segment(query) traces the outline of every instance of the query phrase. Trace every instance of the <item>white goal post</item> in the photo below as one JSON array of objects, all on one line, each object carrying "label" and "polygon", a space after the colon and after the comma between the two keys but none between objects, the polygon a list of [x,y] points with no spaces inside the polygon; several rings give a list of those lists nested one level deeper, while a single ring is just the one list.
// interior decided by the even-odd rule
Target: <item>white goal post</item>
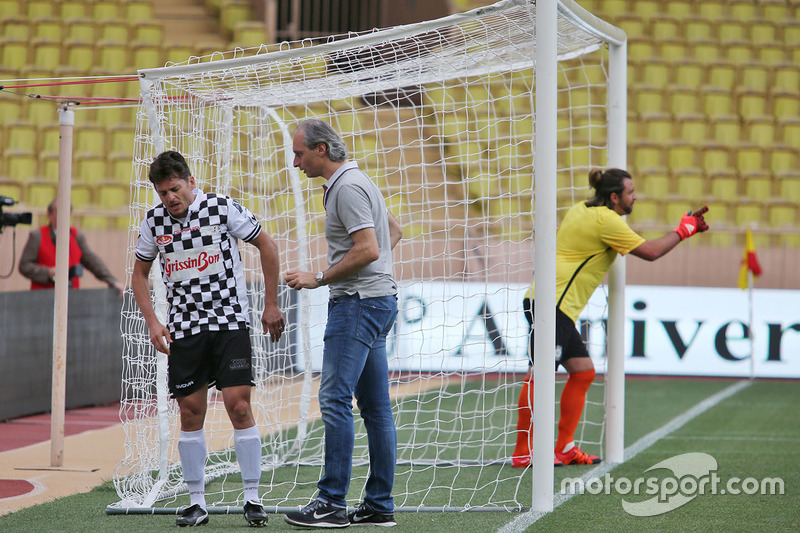
[{"label": "white goal post", "polygon": [[[183,152],[201,189],[228,194],[248,207],[279,244],[282,269],[320,270],[326,265],[321,180],[308,179],[292,167],[291,133],[302,120],[316,116],[330,123],[344,138],[351,156],[376,181],[405,234],[394,254],[400,314],[389,341],[390,377],[398,439],[398,459],[394,495],[398,510],[516,510],[552,508],[553,472],[511,468],[520,385],[528,366],[528,327],[521,304],[536,268],[537,287],[544,287],[539,261],[554,257],[556,224],[560,211],[589,196],[588,173],[593,167],[626,167],[625,34],[568,1],[504,0],[493,5],[436,20],[392,28],[218,54],[177,65],[139,71],[142,99],[138,114],[133,173],[128,276],[141,217],[157,201],[146,175],[151,160],[167,148]],[[288,321],[285,338],[273,345],[262,333],[259,318],[264,304],[260,264],[252,246],[240,248],[250,289],[255,376],[253,406],[262,438],[262,501],[270,512],[284,512],[312,500],[323,468],[324,435],[316,399],[327,301],[326,289],[296,292],[281,286],[281,304]],[[130,290],[124,297],[122,323],[124,354],[121,415],[126,436],[124,455],[113,476],[120,502],[109,506],[108,513],[172,513],[187,502],[177,454],[177,408],[166,392],[166,356],[156,353]],[[624,271],[615,270],[607,299],[587,307],[585,330],[599,372],[577,434],[581,446],[614,462],[621,462],[623,369],[622,346]],[[205,428],[208,441],[207,494],[211,512],[241,512],[243,496],[228,418],[213,388]],[[356,445],[349,503],[361,500],[368,465],[365,432],[356,412]],[[552,45],[539,43],[537,14],[552,16]],[[164,314],[164,288],[157,271],[152,278],[155,309]],[[553,426],[536,433],[552,459]],[[555,310],[555,296],[537,292],[537,307]],[[537,313],[537,328],[554,327],[546,312]],[[552,392],[555,373],[536,375]],[[546,65],[550,56],[550,76],[541,77],[534,65]],[[601,326],[608,310],[608,330]],[[555,394],[546,399],[553,410]]]}]

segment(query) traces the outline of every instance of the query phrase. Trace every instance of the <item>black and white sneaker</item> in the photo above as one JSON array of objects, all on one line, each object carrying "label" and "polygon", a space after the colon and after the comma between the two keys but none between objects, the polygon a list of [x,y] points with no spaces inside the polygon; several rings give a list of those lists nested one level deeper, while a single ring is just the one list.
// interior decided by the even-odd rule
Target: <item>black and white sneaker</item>
[{"label": "black and white sneaker", "polygon": [[181,516],[176,521],[176,526],[185,527],[200,526],[208,523],[209,519],[207,510],[203,508],[198,504],[194,504],[184,510]]},{"label": "black and white sneaker", "polygon": [[247,501],[244,506],[244,516],[249,526],[254,527],[262,527],[267,525],[268,517],[262,505],[255,502]]},{"label": "black and white sneaker", "polygon": [[284,519],[288,524],[304,527],[329,528],[341,528],[350,526],[347,514],[346,509],[332,506],[332,505],[316,500],[299,510],[286,513]]},{"label": "black and white sneaker", "polygon": [[348,514],[348,518],[351,525],[364,525],[390,527],[397,525],[393,514],[376,512],[368,503],[362,502],[356,510]]}]

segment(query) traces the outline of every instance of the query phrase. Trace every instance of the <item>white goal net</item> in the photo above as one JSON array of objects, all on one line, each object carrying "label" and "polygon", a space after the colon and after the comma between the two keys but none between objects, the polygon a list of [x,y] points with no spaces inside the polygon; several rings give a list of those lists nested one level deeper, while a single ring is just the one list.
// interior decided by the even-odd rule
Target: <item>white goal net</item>
[{"label": "white goal net", "polygon": [[[535,1],[507,0],[485,8],[419,24],[190,59],[186,64],[140,71],[143,103],[138,112],[129,241],[130,271],[139,222],[156,200],[147,177],[148,165],[161,150],[180,150],[202,190],[226,193],[247,206],[279,244],[282,270],[321,270],[326,267],[321,179],[308,179],[292,167],[291,135],[300,121],[313,116],[329,122],[344,137],[351,156],[378,184],[405,233],[393,256],[399,288],[399,317],[389,340],[390,378],[399,440],[394,499],[399,509],[521,509],[531,504],[531,470],[511,468],[519,392],[528,364],[528,326],[521,307],[534,270],[534,99]],[[254,247],[241,247],[251,292],[251,327],[255,361],[254,411],[263,437],[261,497],[268,510],[280,511],[310,502],[323,469],[324,434],[316,400],[328,295],[325,289],[298,292],[280,288],[288,332],[278,344],[270,343],[260,328],[263,282]],[[177,452],[177,406],[166,394],[165,356],[156,353],[132,295],[127,293],[123,309],[124,367],[121,414],[126,435],[124,458],[113,475],[121,509],[171,509],[187,503]],[[608,50],[597,20],[569,2],[560,5],[558,23],[558,209],[588,197],[588,170],[607,165]],[[212,388],[205,431],[208,439],[207,499],[212,508],[232,509],[243,504],[230,424],[217,392]],[[606,301],[588,306],[595,326],[586,330],[599,371],[577,436],[585,451],[603,453],[603,316]],[[356,448],[349,502],[361,500],[368,467],[366,435],[356,412]],[[155,307],[165,305],[158,274],[153,278]],[[556,216],[556,206],[537,206],[539,216]]]}]

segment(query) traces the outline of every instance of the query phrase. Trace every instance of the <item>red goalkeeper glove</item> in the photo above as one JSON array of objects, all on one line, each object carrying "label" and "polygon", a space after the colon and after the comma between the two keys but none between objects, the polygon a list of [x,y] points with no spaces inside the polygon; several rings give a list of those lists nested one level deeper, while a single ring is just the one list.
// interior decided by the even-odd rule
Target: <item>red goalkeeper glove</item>
[{"label": "red goalkeeper glove", "polygon": [[705,206],[693,213],[690,211],[683,216],[678,226],[674,230],[679,236],[681,240],[683,240],[695,234],[707,231],[710,228],[704,219],[704,214],[708,211],[708,207]]}]

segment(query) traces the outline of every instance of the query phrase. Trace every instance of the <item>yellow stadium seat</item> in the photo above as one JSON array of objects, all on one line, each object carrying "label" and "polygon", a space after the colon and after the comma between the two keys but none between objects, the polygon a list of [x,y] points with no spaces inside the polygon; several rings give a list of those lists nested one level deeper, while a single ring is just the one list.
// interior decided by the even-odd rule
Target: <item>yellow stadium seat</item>
[{"label": "yellow stadium seat", "polygon": [[698,161],[699,156],[696,143],[687,142],[680,140],[674,140],[667,143],[668,157],[668,166],[672,172],[690,171],[699,168]]},{"label": "yellow stadium seat", "polygon": [[746,21],[733,19],[729,18],[730,19],[716,19],[716,26],[717,38],[722,44],[731,43],[739,43],[746,42],[748,38],[748,26],[751,22],[750,20]]},{"label": "yellow stadium seat", "polygon": [[63,25],[61,19],[54,17],[49,17],[33,21],[33,27],[32,38],[54,42],[60,42],[64,36]]},{"label": "yellow stadium seat", "polygon": [[702,168],[706,174],[723,173],[727,173],[732,172],[733,166],[731,157],[732,151],[730,145],[720,143],[710,142],[703,145],[702,150],[703,157],[702,162]]},{"label": "yellow stadium seat", "polygon": [[739,197],[739,180],[737,175],[731,171],[718,171],[709,175],[710,179],[710,195],[716,200],[730,201]]},{"label": "yellow stadium seat", "polygon": [[102,21],[117,19],[124,15],[124,12],[120,14],[120,2],[113,0],[94,0],[91,4],[91,12],[92,16],[95,20]]},{"label": "yellow stadium seat", "polygon": [[772,174],[765,171],[757,171],[743,174],[741,179],[744,183],[744,194],[746,198],[759,201],[765,201],[774,196],[772,187],[773,183]]},{"label": "yellow stadium seat", "polygon": [[130,65],[134,69],[147,68],[162,67],[165,62],[161,46],[157,44],[153,44],[141,42],[137,42],[132,45]]},{"label": "yellow stadium seat", "polygon": [[99,67],[106,70],[111,73],[125,73],[129,65],[128,53],[130,48],[126,43],[108,42],[101,41],[98,45],[97,56],[97,62]]},{"label": "yellow stadium seat", "polygon": [[735,99],[729,90],[712,86],[707,86],[703,88],[701,93],[703,101],[703,113],[712,118],[718,116],[729,116],[734,113],[735,107]]},{"label": "yellow stadium seat", "polygon": [[39,162],[40,176],[42,179],[56,183],[59,176],[59,166],[60,164],[58,152],[45,151],[38,154]]},{"label": "yellow stadium seat", "polygon": [[800,146],[800,116],[780,116],[779,114],[778,119],[779,141],[784,144],[791,146]]},{"label": "yellow stadium seat", "polygon": [[28,53],[29,49],[29,43],[27,38],[11,37],[0,37],[0,51],[1,49],[0,60],[4,68],[8,69],[19,70],[27,66],[29,63]]},{"label": "yellow stadium seat", "polygon": [[26,192],[24,180],[15,179],[3,176],[0,176],[0,195],[10,197],[21,203],[27,202],[25,196]]},{"label": "yellow stadium seat", "polygon": [[643,59],[654,56],[654,43],[647,37],[645,36],[640,38],[630,38],[628,46],[629,58],[632,60]]},{"label": "yellow stadium seat", "polygon": [[737,88],[746,89],[751,89],[755,91],[765,91],[769,88],[769,84],[771,75],[769,67],[759,63],[751,63],[749,64],[739,65],[737,69],[739,75],[736,84]]},{"label": "yellow stadium seat", "polygon": [[688,169],[677,173],[675,177],[677,192],[679,196],[699,202],[707,196],[705,175],[701,171]]},{"label": "yellow stadium seat", "polygon": [[112,20],[106,20],[98,24],[98,33],[97,38],[101,45],[101,47],[103,42],[108,43],[127,44],[131,41],[130,30],[130,23],[122,19],[114,19]]},{"label": "yellow stadium seat", "polygon": [[0,0],[0,13],[2,13],[4,17],[23,16],[27,13],[24,12],[24,3],[20,0]]},{"label": "yellow stadium seat", "polygon": [[92,15],[88,10],[89,3],[84,0],[61,0],[61,17],[66,21],[82,18],[89,17]]},{"label": "yellow stadium seat", "polygon": [[778,117],[796,117],[800,116],[800,95],[795,91],[775,91],[771,93],[773,105],[773,113]]},{"label": "yellow stadium seat", "polygon": [[800,168],[800,162],[798,159],[798,145],[794,144],[773,144],[770,148],[767,156],[769,160],[768,166],[771,171],[775,173],[780,173]]},{"label": "yellow stadium seat", "polygon": [[649,32],[647,21],[637,14],[633,13],[626,13],[615,17],[614,24],[624,30],[629,38],[641,38],[646,36]]},{"label": "yellow stadium seat", "polygon": [[0,29],[2,29],[2,37],[8,39],[27,40],[33,35],[32,22],[27,18],[15,16],[11,16],[9,17],[0,18]]},{"label": "yellow stadium seat", "polygon": [[92,152],[80,153],[76,152],[73,158],[73,180],[77,182],[96,184],[107,179],[108,174],[106,163],[106,155]]},{"label": "yellow stadium seat", "polygon": [[88,42],[92,43],[97,40],[98,32],[97,24],[92,18],[79,17],[67,19],[65,23],[65,30],[67,39],[79,42]]},{"label": "yellow stadium seat", "polygon": [[723,18],[727,15],[727,0],[705,0],[698,2],[698,15],[711,20],[715,20]]},{"label": "yellow stadium seat", "polygon": [[800,86],[800,66],[796,64],[782,64],[773,68],[774,78],[771,87],[780,91],[792,91],[796,92]]},{"label": "yellow stadium seat", "polygon": [[745,228],[753,225],[757,225],[761,220],[762,215],[764,211],[760,203],[750,202],[745,203],[736,204],[735,211],[735,215],[734,220],[736,225],[741,228]]},{"label": "yellow stadium seat", "polygon": [[91,68],[96,64],[95,53],[95,44],[90,42],[73,40],[68,40],[65,43],[65,56],[67,65],[82,72],[88,73]]},{"label": "yellow stadium seat", "polygon": [[737,143],[741,140],[740,135],[740,117],[733,115],[717,115],[710,118],[710,139],[718,143],[729,144]]},{"label": "yellow stadium seat", "polygon": [[684,113],[675,116],[675,122],[677,130],[677,137],[680,141],[695,143],[698,147],[709,139],[709,121],[705,115],[697,113]]},{"label": "yellow stadium seat", "polygon": [[40,68],[53,70],[61,64],[62,44],[58,41],[53,41],[46,39],[37,38],[30,42],[33,56],[33,64]]},{"label": "yellow stadium seat", "polygon": [[248,0],[222,0],[220,7],[220,23],[223,29],[227,32],[229,36],[232,36],[235,28],[238,23],[250,21],[253,17],[251,6]]},{"label": "yellow stadium seat", "polygon": [[685,40],[680,38],[658,41],[658,49],[661,57],[670,61],[677,61],[689,56],[689,50],[691,50],[693,46]]},{"label": "yellow stadium seat", "polygon": [[652,141],[661,141],[669,139],[673,137],[674,120],[671,114],[662,112],[647,112],[645,109],[640,116],[639,122],[642,127],[641,132],[645,139]]},{"label": "yellow stadium seat", "polygon": [[[5,124],[16,121],[22,118],[23,112],[23,106],[24,102],[18,97],[14,95],[0,95],[0,124]],[[5,127],[1,128],[3,135],[0,139],[0,146],[6,146],[6,139],[5,135],[6,131]]]},{"label": "yellow stadium seat", "polygon": [[132,22],[145,21],[151,21],[154,17],[154,6],[152,0],[127,0],[124,5],[125,19]]},{"label": "yellow stadium seat", "polygon": [[145,44],[154,45],[152,46],[158,45],[162,42],[164,35],[164,28],[162,23],[152,20],[142,20],[140,21],[136,21],[132,26],[132,40]]},{"label": "yellow stadium seat", "polygon": [[127,209],[130,203],[129,198],[129,185],[125,183],[115,182],[101,182],[97,187],[97,200],[96,204],[103,209]]},{"label": "yellow stadium seat", "polygon": [[706,66],[707,72],[707,83],[713,86],[731,90],[736,83],[737,64],[727,61],[721,60]]},{"label": "yellow stadium seat", "polygon": [[779,197],[796,205],[800,205],[800,170],[796,169],[792,169],[778,173],[775,176],[778,186],[778,193]]},{"label": "yellow stadium seat", "polygon": [[666,86],[669,82],[671,71],[673,67],[671,62],[656,57],[642,61],[640,69],[641,81],[647,84],[659,86]]},{"label": "yellow stadium seat", "polygon": [[767,147],[775,143],[777,138],[776,126],[775,121],[775,117],[771,115],[755,116],[746,118],[744,122],[744,126],[746,133],[746,139],[753,144],[763,147]]},{"label": "yellow stadium seat", "polygon": [[[684,36],[688,42],[692,43],[698,41],[703,41],[708,42],[714,38],[714,25],[713,21],[703,17],[692,16],[682,21]],[[670,4],[681,4],[685,5],[689,2],[670,2]]]},{"label": "yellow stadium seat", "polygon": [[633,176],[636,189],[637,195],[656,201],[660,198],[673,194],[672,185],[672,179],[668,169],[664,167],[648,167],[639,169]]},{"label": "yellow stadium seat", "polygon": [[765,204],[768,216],[768,222],[771,228],[776,229],[794,227],[797,219],[797,205],[789,201],[782,199],[773,199]]},{"label": "yellow stadium seat", "polygon": [[711,64],[719,59],[721,55],[720,46],[718,42],[712,39],[704,40],[698,39],[692,42],[691,41],[688,51],[687,58],[690,58],[700,62]]},{"label": "yellow stadium seat", "polygon": [[752,43],[745,41],[739,41],[735,42],[723,43],[724,58],[737,63],[746,63],[751,61],[755,55]]},{"label": "yellow stadium seat", "polygon": [[702,111],[702,95],[694,88],[673,85],[669,87],[669,107],[668,111],[674,115],[693,114]]},{"label": "yellow stadium seat", "polygon": [[5,149],[3,157],[6,168],[4,169],[0,168],[0,172],[4,172],[7,175],[22,179],[26,179],[38,175],[38,159],[36,153],[30,150],[18,149]]},{"label": "yellow stadium seat", "polygon": [[764,151],[761,147],[748,142],[743,142],[735,147],[735,154],[736,168],[743,173],[759,171],[767,168]]},{"label": "yellow stadium seat", "polygon": [[630,93],[631,103],[633,108],[642,112],[662,112],[667,111],[665,92],[663,87],[647,84],[634,84],[631,88]]},{"label": "yellow stadium seat", "polygon": [[661,15],[658,17],[653,19],[650,24],[650,30],[648,34],[650,37],[656,40],[660,40],[683,39],[682,22],[676,18],[665,15]]},{"label": "yellow stadium seat", "polygon": [[700,87],[706,78],[706,67],[704,64],[694,60],[684,58],[684,59],[672,62],[672,66],[675,83],[682,86],[689,87]]},{"label": "yellow stadium seat", "polygon": [[749,117],[767,115],[767,95],[764,91],[759,91],[747,88],[742,89],[736,88],[734,92],[736,100],[736,109],[739,115],[746,119]]},{"label": "yellow stadium seat", "polygon": [[26,200],[26,204],[31,207],[45,208],[53,199],[57,197],[57,182],[43,181],[34,179],[27,183]]},{"label": "yellow stadium seat", "polygon": [[103,127],[93,123],[79,123],[74,129],[74,152],[95,152],[99,154],[104,154],[108,152],[108,148],[106,144],[107,135]]}]

